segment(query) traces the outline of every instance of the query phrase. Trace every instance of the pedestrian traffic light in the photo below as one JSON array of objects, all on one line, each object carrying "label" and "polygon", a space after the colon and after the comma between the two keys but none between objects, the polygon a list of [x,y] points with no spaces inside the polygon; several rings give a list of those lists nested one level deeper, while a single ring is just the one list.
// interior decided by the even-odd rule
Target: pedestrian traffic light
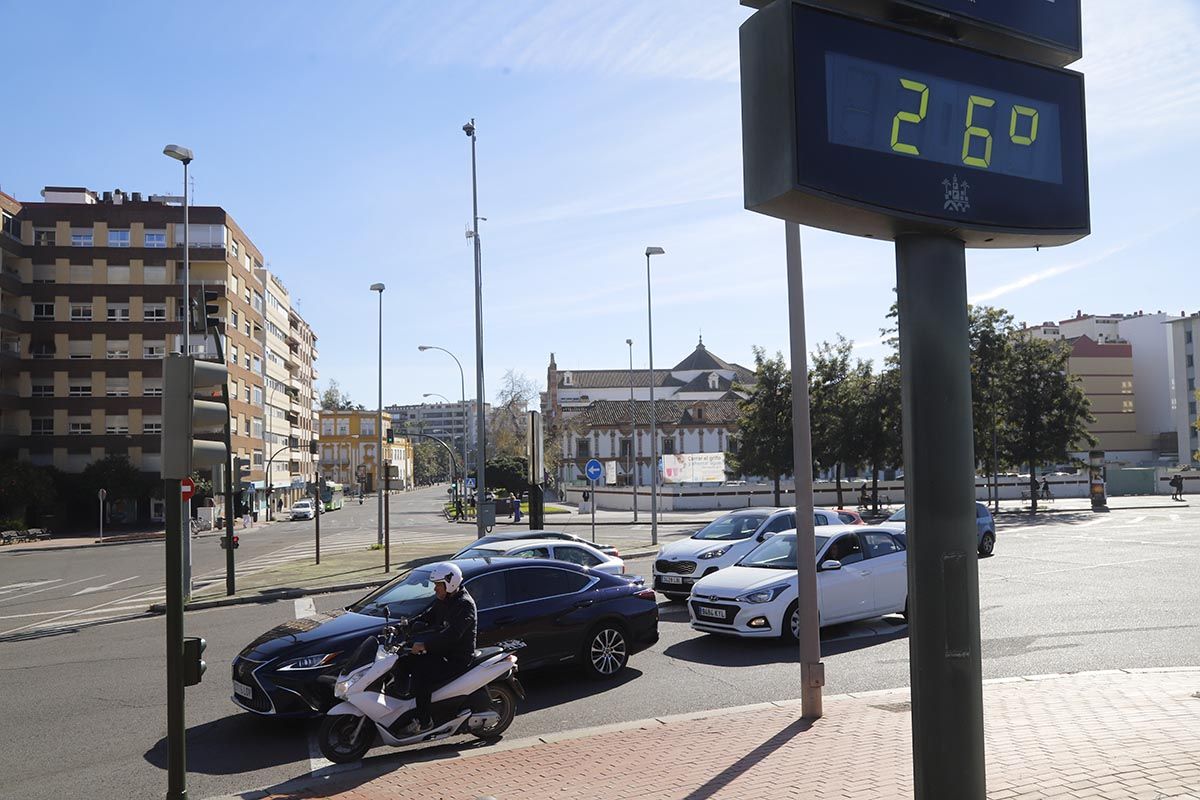
[{"label": "pedestrian traffic light", "polygon": [[232,549],[238,549],[239,545],[239,537],[235,535],[231,537],[227,536],[221,536],[219,542],[221,549],[229,549],[229,543],[232,542]]},{"label": "pedestrian traffic light", "polygon": [[394,444],[394,433],[392,428],[388,428],[386,432],[386,440],[388,444]]},{"label": "pedestrian traffic light", "polygon": [[226,462],[227,450],[222,441],[195,440],[195,433],[223,431],[230,419],[227,405],[210,399],[198,399],[197,392],[209,398],[228,381],[228,371],[223,364],[199,360],[193,357],[179,354],[169,354],[165,360],[162,404],[161,473],[164,480],[179,480],[189,477],[195,469]]},{"label": "pedestrian traffic light", "polygon": [[204,296],[204,330],[216,331],[222,319],[219,304],[222,294],[221,290],[205,288],[203,292]]},{"label": "pedestrian traffic light", "polygon": [[201,658],[206,648],[206,640],[199,637],[185,637],[183,640],[184,660],[183,666],[184,686],[191,686],[199,684],[206,669],[206,662]]}]

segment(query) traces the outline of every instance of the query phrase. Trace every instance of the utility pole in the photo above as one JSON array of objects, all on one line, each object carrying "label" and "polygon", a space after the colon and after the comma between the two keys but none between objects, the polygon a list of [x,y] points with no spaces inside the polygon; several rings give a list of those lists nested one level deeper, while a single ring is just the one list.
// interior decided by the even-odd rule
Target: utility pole
[{"label": "utility pole", "polygon": [[486,421],[484,411],[485,394],[484,389],[483,326],[482,303],[481,252],[478,224],[480,218],[478,212],[476,158],[476,129],[473,117],[463,128],[471,143],[473,219],[472,237],[474,250],[475,292],[476,361],[477,398],[476,403],[476,509],[477,539],[486,536],[486,527],[494,521],[486,519],[485,500]]}]

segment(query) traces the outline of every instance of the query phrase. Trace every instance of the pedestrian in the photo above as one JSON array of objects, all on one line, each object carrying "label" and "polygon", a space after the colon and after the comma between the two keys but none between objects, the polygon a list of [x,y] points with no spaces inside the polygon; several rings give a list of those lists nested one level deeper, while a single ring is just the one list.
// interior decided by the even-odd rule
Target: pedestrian
[{"label": "pedestrian", "polygon": [[1181,475],[1177,474],[1169,482],[1172,489],[1172,500],[1182,501],[1183,497],[1182,491],[1183,487],[1183,480]]},{"label": "pedestrian", "polygon": [[251,514],[248,509],[243,516],[242,525],[244,529],[249,528],[251,524]]},{"label": "pedestrian", "polygon": [[1041,495],[1042,499],[1051,499],[1051,494],[1049,485],[1047,477],[1043,477],[1041,481]]},{"label": "pedestrian", "polygon": [[512,497],[512,511],[514,524],[521,522],[521,516],[520,499],[518,495],[514,494]]}]

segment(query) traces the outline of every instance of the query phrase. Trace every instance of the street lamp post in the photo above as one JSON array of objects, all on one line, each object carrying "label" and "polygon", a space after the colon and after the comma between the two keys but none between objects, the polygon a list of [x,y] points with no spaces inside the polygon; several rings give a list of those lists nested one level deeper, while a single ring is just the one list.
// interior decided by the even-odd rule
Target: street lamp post
[{"label": "street lamp post", "polygon": [[461,408],[463,419],[462,424],[462,489],[459,496],[461,500],[465,496],[466,488],[467,456],[467,444],[469,427],[468,410],[465,399],[465,375],[461,362],[452,352],[439,346],[419,345],[417,350],[424,352],[430,350],[436,350],[446,353],[454,360],[460,372]]},{"label": "street lamp post", "polygon": [[378,515],[377,522],[377,539],[379,544],[384,544],[384,496],[381,484],[383,468],[383,441],[382,370],[382,297],[386,286],[382,283],[375,283],[370,286],[370,290],[378,293],[379,300],[378,353],[378,400],[376,426],[377,446],[375,462]]},{"label": "street lamp post", "polygon": [[634,395],[633,352],[632,354],[633,339],[627,339],[625,343],[629,346],[630,380],[631,449],[631,456],[633,480],[633,520],[636,524],[638,520],[638,488],[639,478],[638,473],[639,469],[637,451],[636,409]]},{"label": "street lamp post", "polygon": [[658,541],[657,532],[657,487],[658,481],[655,402],[654,391],[655,378],[653,368],[652,317],[650,260],[652,255],[661,255],[666,253],[662,247],[650,246],[645,249],[647,278],[648,334],[650,405],[650,445],[651,491],[652,545],[657,545]]},{"label": "street lamp post", "polygon": [[483,404],[485,396],[484,385],[481,250],[478,228],[479,217],[478,210],[476,156],[476,129],[473,117],[462,129],[471,141],[473,220],[472,236],[474,249],[475,287],[476,361],[477,401],[476,414],[476,477],[477,537],[482,538],[486,533],[486,521],[483,513],[485,498],[485,463],[486,437]]}]

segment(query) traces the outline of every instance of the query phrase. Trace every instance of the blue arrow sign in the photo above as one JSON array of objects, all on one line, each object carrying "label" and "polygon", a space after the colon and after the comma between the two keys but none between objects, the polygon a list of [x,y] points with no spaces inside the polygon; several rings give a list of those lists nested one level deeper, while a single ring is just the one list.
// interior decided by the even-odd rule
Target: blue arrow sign
[{"label": "blue arrow sign", "polygon": [[601,479],[604,474],[603,464],[596,459],[590,459],[587,463],[585,469],[585,473],[588,479],[592,481],[597,481]]}]

